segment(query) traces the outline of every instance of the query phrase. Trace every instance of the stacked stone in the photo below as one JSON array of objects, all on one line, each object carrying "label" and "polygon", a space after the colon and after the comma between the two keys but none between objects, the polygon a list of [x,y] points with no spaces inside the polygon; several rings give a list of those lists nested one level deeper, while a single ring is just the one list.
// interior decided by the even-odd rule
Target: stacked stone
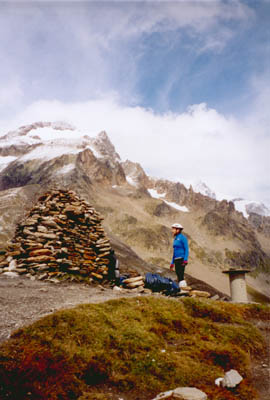
[{"label": "stacked stone", "polygon": [[111,249],[110,243],[101,224],[102,218],[98,212],[85,201],[79,198],[72,190],[52,190],[41,196],[24,221],[17,226],[14,239],[9,246],[5,256],[5,260],[0,263],[0,272],[16,273],[21,275],[36,276],[41,280],[49,279],[74,280],[94,280],[101,281],[106,279],[109,261],[108,257]]}]

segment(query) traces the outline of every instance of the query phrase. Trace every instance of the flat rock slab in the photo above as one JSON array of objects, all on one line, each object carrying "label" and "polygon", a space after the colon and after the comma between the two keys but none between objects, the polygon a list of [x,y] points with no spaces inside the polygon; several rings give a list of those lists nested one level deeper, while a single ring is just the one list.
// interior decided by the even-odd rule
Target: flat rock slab
[{"label": "flat rock slab", "polygon": [[168,399],[172,400],[176,399],[181,400],[207,400],[207,396],[205,393],[198,389],[193,387],[181,387],[165,392],[161,393],[155,398],[152,400],[159,400]]},{"label": "flat rock slab", "polygon": [[226,372],[225,376],[222,382],[221,382],[223,387],[233,388],[234,387],[238,385],[243,379],[243,378],[236,370],[232,369],[230,371]]}]

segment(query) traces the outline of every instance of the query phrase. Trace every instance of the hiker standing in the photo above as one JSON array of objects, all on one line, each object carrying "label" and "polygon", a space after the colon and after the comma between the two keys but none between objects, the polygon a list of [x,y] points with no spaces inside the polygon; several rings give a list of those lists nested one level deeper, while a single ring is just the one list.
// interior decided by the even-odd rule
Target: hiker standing
[{"label": "hiker standing", "polygon": [[184,280],[184,274],[185,268],[188,262],[189,249],[187,237],[182,234],[183,226],[177,222],[172,225],[172,232],[174,237],[173,248],[173,254],[172,261],[170,267],[171,270],[175,269],[179,284],[183,286],[187,284]]}]

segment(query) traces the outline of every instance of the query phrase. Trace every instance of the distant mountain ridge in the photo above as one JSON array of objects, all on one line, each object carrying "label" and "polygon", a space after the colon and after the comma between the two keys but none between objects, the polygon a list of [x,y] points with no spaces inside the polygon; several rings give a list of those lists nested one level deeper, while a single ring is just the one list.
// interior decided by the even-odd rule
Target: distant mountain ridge
[{"label": "distant mountain ridge", "polygon": [[241,199],[235,199],[231,200],[234,202],[235,207],[238,211],[242,212],[244,216],[248,218],[251,214],[255,214],[266,217],[270,216],[270,209],[260,202],[251,201],[240,198]]}]

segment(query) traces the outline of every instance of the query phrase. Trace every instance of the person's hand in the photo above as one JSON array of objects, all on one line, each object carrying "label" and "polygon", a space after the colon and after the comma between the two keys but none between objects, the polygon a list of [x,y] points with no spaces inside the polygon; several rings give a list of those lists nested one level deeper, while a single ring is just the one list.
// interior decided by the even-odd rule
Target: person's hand
[{"label": "person's hand", "polygon": [[186,265],[188,264],[188,261],[183,261],[183,264]]},{"label": "person's hand", "polygon": [[170,269],[172,272],[174,268],[174,264],[170,264]]}]

